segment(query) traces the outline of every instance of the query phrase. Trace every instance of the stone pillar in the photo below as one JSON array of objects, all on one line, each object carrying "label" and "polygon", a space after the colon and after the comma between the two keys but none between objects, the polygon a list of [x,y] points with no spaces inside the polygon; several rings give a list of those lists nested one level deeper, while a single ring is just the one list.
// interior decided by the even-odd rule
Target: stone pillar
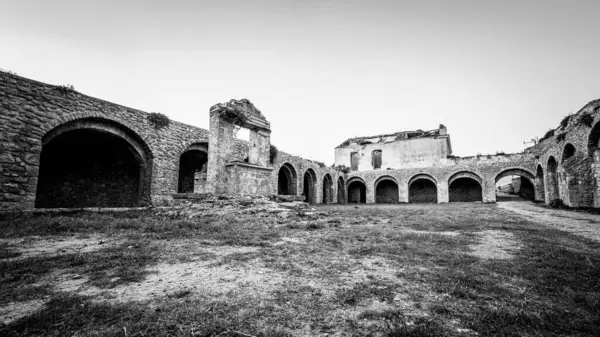
[{"label": "stone pillar", "polygon": [[225,119],[221,119],[218,113],[211,112],[210,117],[209,139],[207,171],[207,183],[205,189],[206,193],[228,193],[226,183],[227,175],[225,171],[225,165],[230,157],[231,149],[234,139],[233,124]]},{"label": "stone pillar", "polygon": [[438,203],[448,203],[449,201],[449,186],[447,181],[439,181],[437,185],[437,195]]}]

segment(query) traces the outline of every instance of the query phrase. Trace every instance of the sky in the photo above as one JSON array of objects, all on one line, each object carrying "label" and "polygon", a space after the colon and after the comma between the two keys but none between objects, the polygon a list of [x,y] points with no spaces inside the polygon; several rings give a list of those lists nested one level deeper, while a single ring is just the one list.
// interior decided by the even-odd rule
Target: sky
[{"label": "sky", "polygon": [[501,152],[521,152],[525,147],[524,143],[558,125],[562,117],[577,111],[590,101],[600,98],[600,1],[555,0],[449,1],[367,1],[289,0],[267,1],[182,1],[0,0],[0,68],[43,82],[58,85],[72,84],[81,93],[149,112],[161,112],[175,120],[208,129],[210,106],[234,98],[249,98],[272,124],[271,140],[280,150],[331,165],[334,159],[334,148],[348,138],[419,129],[432,130],[443,124],[448,128],[454,155],[463,156]]}]

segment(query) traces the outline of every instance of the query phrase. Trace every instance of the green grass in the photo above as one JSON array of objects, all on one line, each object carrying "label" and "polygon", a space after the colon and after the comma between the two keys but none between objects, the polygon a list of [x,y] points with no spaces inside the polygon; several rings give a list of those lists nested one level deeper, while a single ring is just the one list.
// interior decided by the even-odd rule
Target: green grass
[{"label": "green grass", "polygon": [[[96,235],[120,242],[90,252],[23,257],[14,245],[0,245],[0,303],[20,302],[38,298],[49,299],[44,308],[0,328],[0,335],[13,336],[35,335],[40,336],[88,335],[109,336],[310,336],[321,335],[358,336],[471,336],[475,332],[480,336],[600,336],[600,244],[582,237],[536,224],[491,205],[479,204],[438,205],[353,206],[347,205],[317,207],[329,215],[316,219],[236,214],[188,219],[159,217],[149,212],[122,214],[81,214],[46,216],[11,216],[1,220],[0,236],[6,239],[27,238],[36,234],[48,239]],[[223,295],[213,295],[184,288],[164,295],[133,302],[100,302],[93,297],[40,285],[58,271],[84,275],[88,286],[106,289],[135,285],[148,277],[148,268],[160,262],[177,263],[206,263],[213,267],[239,268],[264,267],[269,273],[265,280],[279,279],[262,292],[250,287],[234,288]],[[511,232],[520,247],[511,260],[485,259],[472,255],[470,246],[479,242],[479,233],[488,230]],[[255,247],[248,253],[236,251],[218,255],[218,247]],[[442,235],[447,232],[457,232],[461,235]]]}]

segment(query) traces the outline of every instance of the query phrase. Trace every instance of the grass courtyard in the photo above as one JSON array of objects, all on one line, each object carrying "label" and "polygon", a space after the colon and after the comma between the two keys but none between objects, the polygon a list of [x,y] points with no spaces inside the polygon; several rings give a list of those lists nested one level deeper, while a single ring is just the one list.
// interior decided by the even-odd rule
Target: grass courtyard
[{"label": "grass courtyard", "polygon": [[459,203],[416,205],[341,205],[316,207],[316,211],[282,216],[277,213],[236,211],[195,215],[157,213],[153,210],[112,214],[88,213],[3,217],[0,223],[0,335],[5,336],[343,336],[600,336],[600,242],[553,226],[542,224],[492,204]]}]

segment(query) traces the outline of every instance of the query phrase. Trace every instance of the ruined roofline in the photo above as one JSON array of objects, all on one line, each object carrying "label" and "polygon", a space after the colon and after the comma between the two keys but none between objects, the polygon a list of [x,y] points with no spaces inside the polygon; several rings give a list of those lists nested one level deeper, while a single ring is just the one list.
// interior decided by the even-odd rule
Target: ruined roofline
[{"label": "ruined roofline", "polygon": [[[371,136],[359,137],[355,137],[349,138],[341,144],[335,147],[338,148],[342,148],[347,146],[351,143],[355,142],[360,145],[368,144],[385,143],[389,143],[397,141],[406,140],[417,138],[430,138],[445,137],[449,138],[447,133],[441,135],[440,130],[446,129],[443,125],[440,125],[440,128],[427,131],[419,130],[405,131],[401,131],[393,133],[384,134]],[[384,138],[389,138],[394,137],[395,139],[391,140],[387,140]],[[371,141],[376,138],[380,139],[377,141]]]},{"label": "ruined roofline", "polygon": [[[122,108],[129,112],[138,113],[142,113],[148,115],[151,113],[146,111],[130,107],[99,98],[92,96],[87,95],[76,90],[75,89],[74,93],[84,98],[101,103],[108,104]],[[2,71],[0,71],[0,76],[4,75],[9,77],[18,78],[38,85],[50,87],[54,90],[62,86],[60,85],[56,85],[43,82],[26,77],[13,73]],[[172,123],[195,128],[208,132],[209,130],[204,128],[170,119],[171,124]]]}]

